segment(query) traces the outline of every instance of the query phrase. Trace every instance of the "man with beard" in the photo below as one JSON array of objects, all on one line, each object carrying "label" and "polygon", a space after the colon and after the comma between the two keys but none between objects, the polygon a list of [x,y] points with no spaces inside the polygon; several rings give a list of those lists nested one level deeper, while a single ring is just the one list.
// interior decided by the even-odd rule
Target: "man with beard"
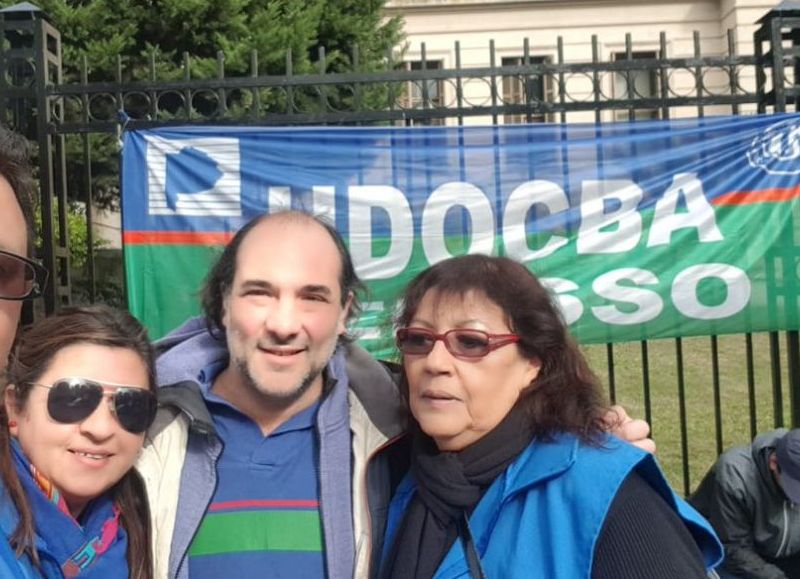
[{"label": "man with beard", "polygon": [[[393,371],[347,340],[346,322],[357,313],[360,284],[344,242],[331,225],[316,217],[293,211],[257,217],[236,234],[208,275],[203,295],[204,318],[192,319],[159,343],[160,414],[138,466],[148,489],[153,527],[155,577],[198,579],[243,576],[351,578],[368,576],[373,550],[381,547],[384,519],[390,495],[406,466],[402,444],[392,444],[406,429]],[[613,424],[619,434],[631,440],[644,439],[648,427],[641,421],[631,421],[623,414]]]},{"label": "man with beard", "polygon": [[[46,270],[31,260],[34,246],[33,205],[33,180],[28,154],[29,147],[25,138],[0,126],[0,375],[5,371],[9,354],[18,328],[23,300],[32,298],[43,288],[47,277]],[[0,540],[0,577],[20,577],[26,572],[21,565],[17,555],[6,541]],[[0,489],[0,527],[13,529],[17,522],[17,511],[8,505],[14,504],[9,494],[20,500],[21,489]],[[7,417],[0,411],[0,457],[7,457],[10,452]],[[12,468],[5,458],[0,468]]]}]

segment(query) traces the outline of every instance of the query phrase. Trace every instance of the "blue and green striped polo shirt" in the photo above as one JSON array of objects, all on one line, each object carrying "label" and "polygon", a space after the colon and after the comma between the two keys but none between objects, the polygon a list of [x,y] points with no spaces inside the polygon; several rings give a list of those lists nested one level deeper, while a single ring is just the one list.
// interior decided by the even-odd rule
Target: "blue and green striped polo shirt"
[{"label": "blue and green striped polo shirt", "polygon": [[[209,379],[203,387],[205,399],[224,447],[217,463],[217,486],[210,505],[189,548],[189,575],[191,579],[217,579],[221,577],[325,577],[318,485],[318,443],[315,426],[318,403],[297,414],[265,437],[256,423],[210,390]],[[202,374],[216,376],[219,368],[209,369]]]}]

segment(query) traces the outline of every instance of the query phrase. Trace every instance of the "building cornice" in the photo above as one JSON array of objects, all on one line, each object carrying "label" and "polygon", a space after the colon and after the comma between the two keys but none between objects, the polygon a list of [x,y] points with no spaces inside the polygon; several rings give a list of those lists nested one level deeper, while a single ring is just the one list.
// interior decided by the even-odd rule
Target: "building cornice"
[{"label": "building cornice", "polygon": [[[478,8],[511,6],[552,4],[562,6],[566,3],[562,0],[388,0],[384,6],[384,10],[393,12],[411,9],[418,10],[452,10],[462,8]],[[568,2],[569,6],[592,5],[607,3],[614,3],[610,0],[576,0]]]},{"label": "building cornice", "polygon": [[[388,0],[383,9],[385,15],[390,17],[412,13],[443,13],[484,11],[488,9],[497,10],[510,10],[523,8],[527,6],[534,7],[538,9],[549,6],[556,8],[577,8],[590,6],[595,7],[603,5],[619,5],[621,0],[572,0],[568,1],[562,0]],[[675,0],[651,0],[655,2],[660,3],[664,2],[668,3]]]}]

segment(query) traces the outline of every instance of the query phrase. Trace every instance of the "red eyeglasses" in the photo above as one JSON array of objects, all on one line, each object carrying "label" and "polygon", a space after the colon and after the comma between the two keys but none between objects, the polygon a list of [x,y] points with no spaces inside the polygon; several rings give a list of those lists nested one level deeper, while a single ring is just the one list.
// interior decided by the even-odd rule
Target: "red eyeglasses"
[{"label": "red eyeglasses", "polygon": [[399,350],[405,355],[426,355],[432,351],[436,341],[442,340],[450,353],[455,356],[466,358],[480,358],[485,356],[496,349],[509,344],[519,342],[520,338],[517,334],[490,334],[481,330],[465,329],[455,329],[439,334],[423,328],[407,327],[396,331],[396,343]]}]

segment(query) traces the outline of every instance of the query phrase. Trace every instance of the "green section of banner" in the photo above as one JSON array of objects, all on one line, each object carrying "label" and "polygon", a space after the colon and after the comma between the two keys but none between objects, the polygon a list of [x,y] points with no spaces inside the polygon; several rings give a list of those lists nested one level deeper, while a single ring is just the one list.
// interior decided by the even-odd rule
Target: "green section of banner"
[{"label": "green section of banner", "polygon": [[129,310],[148,327],[152,340],[160,338],[190,317],[198,314],[202,284],[210,266],[222,250],[222,246],[178,245],[128,245],[125,249],[125,264]]},{"label": "green section of banner", "polygon": [[[531,252],[563,238],[563,243],[548,255],[527,261],[528,266],[554,291],[572,333],[583,343],[615,342],[681,336],[734,333],[799,328],[798,309],[798,242],[800,231],[797,202],[715,207],[711,225],[672,227],[670,234],[658,236],[660,224],[653,225],[653,212],[640,213],[639,227],[632,226],[616,237],[622,250],[604,253],[586,251],[584,232],[561,231],[529,236],[526,244]],[[131,311],[146,323],[155,338],[161,336],[198,311],[198,289],[212,260],[219,254],[220,248],[182,245],[146,245],[126,247],[126,261]],[[369,280],[363,315],[353,328],[371,352],[384,358],[394,355],[390,328],[394,305],[406,282],[429,265],[423,244],[416,238],[409,263],[403,271],[385,279]],[[455,238],[443,240],[448,253],[464,253],[470,240]],[[382,239],[372,241],[372,260],[378,260],[390,251],[390,241]],[[507,240],[497,235],[493,252],[505,253]],[[606,231],[613,234],[618,224],[611,224]],[[372,271],[380,271],[382,264],[378,261]]]}]

